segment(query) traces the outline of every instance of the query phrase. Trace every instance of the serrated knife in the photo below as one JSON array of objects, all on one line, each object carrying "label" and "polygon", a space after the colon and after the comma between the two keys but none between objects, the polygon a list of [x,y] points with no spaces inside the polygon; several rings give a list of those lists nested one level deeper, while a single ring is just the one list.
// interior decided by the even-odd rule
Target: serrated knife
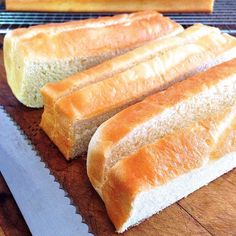
[{"label": "serrated knife", "polygon": [[55,236],[72,236],[76,235],[81,236],[93,235],[88,232],[88,226],[82,222],[82,217],[76,211],[76,207],[70,204],[70,199],[66,197],[66,193],[55,180],[54,176],[50,174],[49,170],[41,160],[23,133],[5,112],[3,108],[0,105],[0,169],[23,215],[32,234],[42,236]]}]

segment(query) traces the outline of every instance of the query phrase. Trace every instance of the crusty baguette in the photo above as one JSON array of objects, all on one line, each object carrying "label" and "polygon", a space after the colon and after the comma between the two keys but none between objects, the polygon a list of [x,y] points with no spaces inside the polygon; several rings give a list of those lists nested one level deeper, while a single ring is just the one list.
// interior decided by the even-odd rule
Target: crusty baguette
[{"label": "crusty baguette", "polygon": [[7,10],[16,11],[48,11],[75,12],[79,11],[86,12],[126,12],[130,11],[151,10],[156,10],[162,12],[212,12],[213,10],[214,0],[150,0],[134,0],[130,1],[122,0],[66,0],[68,1],[60,0],[6,0],[6,6]]},{"label": "crusty baguette", "polygon": [[30,28],[17,29],[9,32],[4,39],[4,60],[8,82],[14,94],[20,102],[31,107],[43,107],[42,98],[40,94],[39,89],[46,83],[60,80],[79,71],[83,70],[98,64],[105,60],[128,51],[142,45],[148,41],[157,39],[182,32],[182,26],[154,11],[147,11],[130,14],[124,14],[111,17],[104,17],[97,19],[92,19],[81,21],[30,27]]},{"label": "crusty baguette", "polygon": [[194,76],[186,80],[176,84],[164,91],[156,94],[147,98],[141,102],[129,107],[116,115],[101,125],[92,138],[89,145],[87,161],[88,175],[95,189],[101,194],[101,189],[107,177],[108,170],[124,157],[131,154],[143,146],[171,132],[176,129],[181,129],[190,123],[207,116],[214,112],[218,112],[224,108],[235,103],[236,85],[236,58]]},{"label": "crusty baguette", "polygon": [[41,124],[46,133],[51,137],[56,119],[54,116],[55,111],[54,110],[55,103],[61,98],[67,96],[73,92],[93,83],[99,82],[131,68],[138,64],[154,57],[157,53],[166,51],[178,46],[193,42],[209,34],[214,32],[220,34],[220,30],[217,28],[206,26],[201,24],[197,24],[193,26],[188,28],[176,36],[171,37],[148,43],[141,47],[140,47],[120,56],[113,58],[98,65],[82,72],[79,72],[74,75],[60,81],[56,83],[49,83],[44,86],[41,91],[43,97],[44,107],[44,111]]},{"label": "crusty baguette", "polygon": [[219,115],[211,116],[204,120],[189,126],[189,127],[175,131],[138,150],[133,154],[122,159],[110,169],[105,183],[101,195],[104,201],[109,215],[116,228],[119,233],[123,232],[128,228],[139,223],[149,217],[208,183],[228,171],[236,167],[236,142],[233,147],[227,143],[228,148],[219,156],[212,158],[212,152],[218,144],[218,140],[227,133],[228,129],[234,129],[236,122],[236,111],[234,106],[231,112],[225,112]]},{"label": "crusty baguette", "polygon": [[236,39],[226,34],[213,33],[201,38],[194,43],[176,47],[158,54],[154,57],[112,77],[85,87],[71,94],[60,99],[55,105],[55,119],[52,125],[48,120],[47,115],[43,116],[41,126],[48,134],[50,138],[58,147],[67,159],[71,159],[85,151],[92,135],[100,124],[122,109],[129,105],[141,100],[142,98],[155,92],[166,88],[170,85],[187,77],[221,62],[235,57],[236,43]]}]

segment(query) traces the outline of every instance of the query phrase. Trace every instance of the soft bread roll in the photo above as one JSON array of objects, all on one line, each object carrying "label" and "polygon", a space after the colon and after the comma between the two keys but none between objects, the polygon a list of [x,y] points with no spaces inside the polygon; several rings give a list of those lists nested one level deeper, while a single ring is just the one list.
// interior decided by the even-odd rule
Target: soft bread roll
[{"label": "soft bread roll", "polygon": [[226,34],[212,33],[199,39],[196,42],[175,47],[156,54],[154,57],[108,79],[89,85],[62,98],[55,104],[55,120],[52,125],[47,120],[47,115],[43,116],[41,126],[46,131],[50,138],[58,147],[68,160],[87,150],[87,146],[91,137],[99,125],[113,115],[129,105],[139,101],[146,96],[166,88],[176,82],[184,79],[200,71],[202,71],[214,65],[235,57],[236,45],[236,39]]},{"label": "soft bread roll", "polygon": [[142,45],[148,41],[179,33],[183,29],[180,25],[169,19],[154,11],[147,11],[130,14],[124,14],[111,17],[104,17],[97,19],[90,19],[81,21],[56,24],[51,24],[13,30],[8,33],[4,39],[4,60],[8,82],[14,94],[20,102],[31,107],[43,107],[42,99],[39,90],[46,83],[60,80],[79,71],[83,70],[98,64],[103,61]]},{"label": "soft bread roll", "polygon": [[66,0],[68,1],[60,0],[21,0],[6,0],[6,9],[12,11],[43,11],[80,12],[78,11],[87,12],[124,12],[133,11],[148,10],[148,9],[152,10],[154,9],[161,12],[212,12],[213,10],[214,0],[150,0],[134,0],[130,1],[122,0]]},{"label": "soft bread roll", "polygon": [[190,123],[210,115],[215,112],[218,112],[235,103],[236,97],[236,59],[234,59],[214,67],[205,72],[196,75],[184,81],[177,83],[166,90],[149,97],[141,102],[129,107],[116,115],[101,125],[92,138],[89,145],[87,160],[87,169],[89,178],[97,192],[101,195],[103,185],[107,178],[108,171],[118,162],[122,160],[125,156],[132,154],[143,146],[156,140],[177,129],[181,129],[185,127]]},{"label": "soft bread roll", "polygon": [[231,136],[231,141],[234,145],[225,144],[228,148],[224,149],[220,156],[211,156],[215,148],[219,146],[219,141],[223,135],[230,135],[229,130],[235,129],[236,121],[236,110],[234,106],[231,112],[213,116],[193,124],[188,127],[175,131],[143,147],[131,155],[123,158],[110,169],[105,183],[102,189],[101,195],[105,203],[107,211],[118,232],[121,233],[130,227],[136,225],[145,219],[184,197],[223,174],[236,167],[236,138]]},{"label": "soft bread roll", "polygon": [[193,42],[209,34],[214,32],[220,34],[220,30],[217,28],[206,26],[201,24],[197,24],[191,27],[190,27],[176,36],[163,39],[145,44],[144,46],[140,47],[120,56],[113,58],[98,65],[82,72],[77,73],[74,75],[60,81],[56,83],[49,83],[44,86],[41,91],[43,97],[44,107],[44,111],[41,124],[42,127],[49,136],[49,137],[53,136],[53,128],[56,121],[56,117],[54,117],[55,109],[55,104],[59,99],[68,95],[75,91],[94,83],[104,80],[117,74],[127,70],[142,62],[143,62],[156,56],[157,53],[161,52],[161,53],[172,48]]}]

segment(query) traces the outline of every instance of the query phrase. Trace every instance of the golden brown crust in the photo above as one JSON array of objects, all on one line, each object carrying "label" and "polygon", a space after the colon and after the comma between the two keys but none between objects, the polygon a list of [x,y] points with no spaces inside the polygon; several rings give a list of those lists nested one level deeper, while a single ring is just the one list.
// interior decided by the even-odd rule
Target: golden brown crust
[{"label": "golden brown crust", "polygon": [[236,118],[231,125],[229,128],[228,126],[226,130],[215,145],[215,148],[211,151],[210,158],[213,160],[219,159],[222,156],[231,152],[236,152]]},{"label": "golden brown crust", "polygon": [[60,128],[56,129],[56,130],[52,128],[55,124],[53,118],[52,120],[52,116],[47,114],[47,115],[44,114],[41,120],[40,125],[40,126],[48,136],[54,143],[62,153],[67,160],[70,160],[73,155],[73,150],[74,140],[70,139],[70,137],[67,137],[67,133],[70,133],[69,129],[70,125],[68,122],[68,130],[64,131],[66,130]]},{"label": "golden brown crust", "polygon": [[[119,230],[129,217],[132,209],[132,203],[136,196],[141,192],[151,188],[160,186],[165,184],[169,181],[204,165],[209,161],[209,154],[215,143],[215,137],[218,127],[228,114],[230,112],[226,111],[219,115],[216,115],[184,129],[178,130],[156,141],[155,143],[147,145],[142,148],[134,154],[118,162],[110,171],[106,182],[102,191],[102,195],[109,215],[117,230]],[[229,125],[228,129],[232,129],[231,123]],[[222,152],[221,156],[226,153]],[[234,117],[234,124],[236,120]],[[236,148],[235,144],[234,149]]]},{"label": "golden brown crust", "polygon": [[106,16],[97,18],[93,18],[82,20],[74,21],[70,21],[62,23],[52,23],[40,25],[37,25],[26,28],[19,28],[12,31],[11,32],[11,36],[13,37],[17,37],[21,36],[29,38],[37,34],[44,33],[49,33],[54,34],[59,33],[62,31],[66,31],[83,29],[88,28],[100,28],[108,26],[113,26],[121,24],[126,24],[130,21],[137,21],[142,19],[146,17],[153,17],[158,14],[156,11],[140,11],[142,12],[138,12],[131,14],[120,14],[112,16]]},{"label": "golden brown crust", "polygon": [[[220,82],[235,74],[236,63],[236,59],[234,59],[212,68],[205,72],[200,73],[182,82],[176,84],[164,91],[151,96],[140,102],[120,112],[103,124],[99,129],[99,135],[97,139],[99,141],[88,151],[88,166],[87,164],[88,175],[93,185],[98,191],[103,181],[103,177],[106,160],[107,152],[131,131],[133,130],[141,124],[146,122],[162,112],[181,102],[189,99],[209,87],[213,87]],[[113,132],[117,130],[120,132]]]},{"label": "golden brown crust", "polygon": [[61,0],[11,0],[6,0],[6,7],[8,10],[29,11],[69,11],[74,12],[78,11],[87,12],[126,12],[131,11],[150,10],[154,9],[161,12],[212,12],[213,8],[214,0],[197,0],[199,1],[189,0],[135,0],[131,1],[121,0],[72,0],[65,1]]},{"label": "golden brown crust", "polygon": [[[26,56],[36,57],[47,60],[51,58],[55,59],[72,58],[76,56],[79,56],[84,59],[92,57],[100,56],[106,53],[111,52],[138,47],[146,42],[164,35],[167,34],[180,27],[180,25],[161,15],[153,11],[147,11],[127,15],[126,13],[118,16],[108,17],[102,17],[98,19],[91,19],[77,22],[77,26],[75,22],[61,24],[61,29],[58,24],[52,24],[41,26],[35,26],[26,30],[23,29],[14,31],[9,34],[8,38],[20,37],[19,46]],[[50,43],[44,43],[50,40]],[[24,36],[25,33],[28,37]]]}]

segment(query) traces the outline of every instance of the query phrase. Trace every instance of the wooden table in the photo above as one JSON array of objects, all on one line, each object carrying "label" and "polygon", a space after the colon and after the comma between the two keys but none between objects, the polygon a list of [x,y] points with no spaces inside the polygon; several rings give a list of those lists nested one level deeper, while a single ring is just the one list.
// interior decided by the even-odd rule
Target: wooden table
[{"label": "wooden table", "polygon": [[[159,214],[152,217],[148,220],[126,232],[124,235],[177,235],[175,236],[184,235],[218,235],[236,236],[236,168],[234,170],[211,183],[192,194],[188,197],[169,207]],[[4,71],[2,55],[2,51],[0,48],[0,105],[4,105],[6,109],[30,138],[59,181],[69,193],[87,223],[94,234],[101,236],[107,236],[114,235],[114,228],[107,216],[104,205],[99,197],[92,188],[86,175],[85,160],[84,156],[70,163],[66,162],[58,150],[50,141],[38,126],[42,110],[37,110],[29,109],[18,103],[11,93],[7,85]],[[4,232],[6,236],[30,235],[29,230],[2,176],[0,174],[0,228],[0,235]]]}]

